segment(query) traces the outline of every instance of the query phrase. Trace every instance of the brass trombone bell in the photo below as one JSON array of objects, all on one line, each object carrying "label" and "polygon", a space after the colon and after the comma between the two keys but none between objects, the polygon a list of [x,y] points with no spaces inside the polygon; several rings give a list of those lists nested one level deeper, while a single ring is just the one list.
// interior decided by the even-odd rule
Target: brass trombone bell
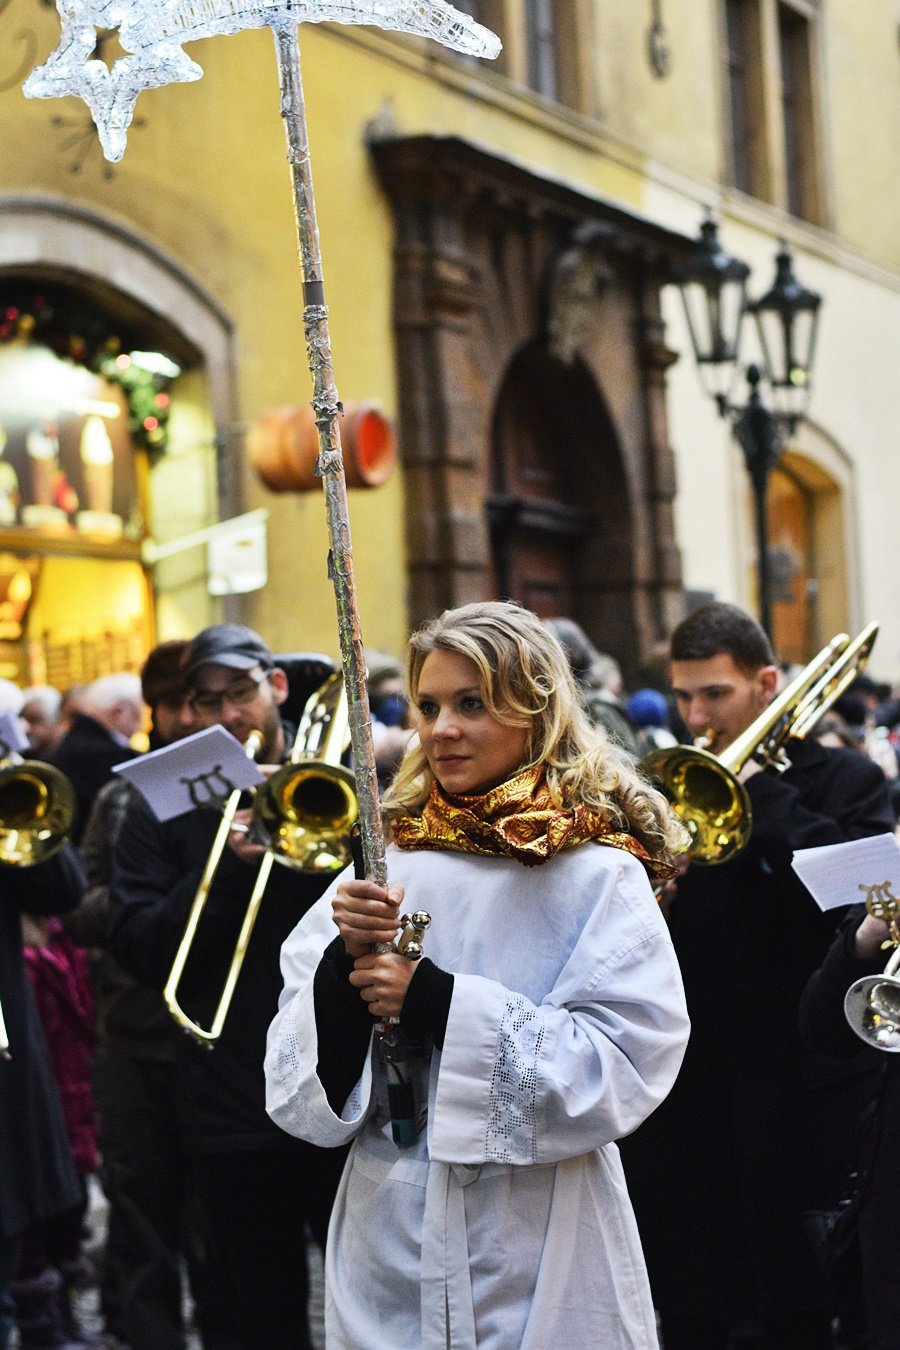
[{"label": "brass trombone bell", "polygon": [[263,844],[277,861],[300,870],[312,872],[335,871],[351,862],[350,831],[359,814],[354,773],[339,762],[349,742],[349,722],[347,700],[342,674],[331,675],[307,702],[289,761],[268,778],[255,792],[250,837]]},{"label": "brass trombone bell", "polygon": [[341,765],[328,765],[314,760],[298,764],[286,763],[257,788],[254,798],[252,836],[275,854],[275,860],[306,872],[334,871],[350,862],[349,832],[358,815],[354,773]]},{"label": "brass trombone bell", "polygon": [[36,865],[52,857],[68,839],[75,821],[77,802],[74,790],[68,778],[54,766],[37,760],[20,760],[10,758],[0,769],[0,864],[21,867]]},{"label": "brass trombone bell", "polygon": [[747,847],[752,829],[752,812],[748,794],[734,772],[709,751],[691,746],[674,746],[653,751],[642,759],[639,767],[643,774],[659,783],[689,836],[688,852],[692,861],[710,865],[725,861]]}]

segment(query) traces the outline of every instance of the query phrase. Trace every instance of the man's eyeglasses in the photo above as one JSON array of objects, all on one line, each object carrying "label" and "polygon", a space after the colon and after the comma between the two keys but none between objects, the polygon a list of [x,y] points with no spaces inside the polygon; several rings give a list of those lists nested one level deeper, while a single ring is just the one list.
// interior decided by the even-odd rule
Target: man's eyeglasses
[{"label": "man's eyeglasses", "polygon": [[194,691],[189,698],[190,705],[194,711],[216,713],[226,701],[235,707],[241,707],[249,704],[256,698],[259,688],[268,678],[268,672],[262,672],[258,675],[248,675],[239,682],[221,689],[209,689],[201,688]]}]

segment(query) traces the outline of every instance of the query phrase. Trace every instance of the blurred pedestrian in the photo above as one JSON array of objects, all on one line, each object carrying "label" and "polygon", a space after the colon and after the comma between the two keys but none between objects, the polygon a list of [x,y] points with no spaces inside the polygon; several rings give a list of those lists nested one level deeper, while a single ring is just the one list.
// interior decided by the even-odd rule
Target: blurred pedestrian
[{"label": "blurred pedestrian", "polygon": [[367,686],[371,712],[373,740],[379,784],[382,788],[386,787],[394,776],[412,732],[412,726],[402,664],[394,658],[379,652],[366,652]]},{"label": "blurred pedestrian", "polygon": [[62,696],[58,690],[49,685],[31,686],[24,690],[21,716],[26,728],[31,757],[42,759],[50,758],[64,731],[60,724],[60,715]]},{"label": "blurred pedestrian", "polygon": [[[24,963],[20,914],[57,914],[75,906],[81,897],[85,881],[75,849],[66,845],[53,857],[32,867],[0,867],[0,1001],[10,1057],[0,1054],[0,1350],[8,1346],[16,1314],[11,1286],[19,1265],[23,1233],[79,1204],[81,1192],[47,1048]],[[20,712],[22,692],[8,681],[0,681],[0,711]],[[59,1281],[54,1287],[35,1291],[35,1314],[45,1313],[58,1297]]]},{"label": "blurred pedestrian", "polygon": [[637,737],[640,755],[642,756],[655,750],[669,748],[677,744],[677,739],[669,726],[669,708],[665,696],[656,688],[641,688],[628,697],[626,704],[627,712],[637,730]]},{"label": "blurred pedestrian", "polygon": [[621,670],[615,658],[599,651],[576,622],[566,617],[555,617],[544,620],[545,625],[561,644],[568,658],[572,672],[581,689],[586,710],[593,724],[604,729],[613,744],[623,749],[634,759],[640,758],[641,748],[636,728],[621,696],[623,688]]},{"label": "blurred pedestrian", "polygon": [[139,675],[129,672],[121,672],[100,677],[89,686],[82,697],[82,710],[73,714],[71,727],[57,745],[50,761],[69,777],[76,794],[78,811],[72,837],[76,844],[80,842],[96,795],[109,778],[115,765],[135,756],[138,752],[131,747],[131,739],[143,724],[144,708]]},{"label": "blurred pedestrian", "polygon": [[[83,1252],[88,1200],[87,1180],[97,1172],[99,1161],[96,1116],[91,1085],[91,1074],[95,1041],[92,988],[86,955],[66,934],[58,918],[24,914],[23,919],[24,953],[28,974],[50,1055],[72,1155],[81,1183],[79,1202],[63,1213],[51,1217],[24,1235],[21,1261],[12,1293],[16,1301],[21,1350],[43,1350],[50,1346],[71,1346],[75,1343],[95,1343],[81,1325],[75,1309],[75,1294],[92,1283],[94,1273]],[[55,1289],[55,1298],[43,1301],[43,1292]],[[39,1315],[35,1303],[44,1309]]]}]

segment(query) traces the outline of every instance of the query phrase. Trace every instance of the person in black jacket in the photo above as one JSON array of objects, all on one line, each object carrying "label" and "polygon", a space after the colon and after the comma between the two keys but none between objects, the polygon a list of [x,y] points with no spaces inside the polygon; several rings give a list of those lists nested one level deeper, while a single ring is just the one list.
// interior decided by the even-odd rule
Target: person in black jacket
[{"label": "person in black jacket", "polygon": [[[93,974],[98,1042],[94,1066],[94,1091],[99,1117],[103,1188],[108,1204],[101,1297],[105,1326],[133,1350],[185,1350],[181,1257],[187,1257],[196,1323],[209,1345],[219,1330],[215,1311],[202,1296],[201,1264],[189,1207],[189,1166],[183,1146],[183,1112],[170,1109],[177,1093],[176,1042],[179,1032],[159,993],[133,980],[107,952],[113,850],[135,790],[121,775],[113,775],[96,796],[80,847],[88,886],[80,907],[66,916],[65,927],[74,940],[94,952]],[[182,664],[188,640],[170,640],[155,646],[141,668],[141,694],[151,713],[150,750],[172,743],[196,730]]]},{"label": "person in black jacket", "polygon": [[130,745],[130,739],[141,727],[144,709],[139,675],[127,671],[98,677],[85,691],[82,700],[82,709],[73,714],[71,727],[61,739],[50,757],[50,762],[66,774],[75,790],[77,801],[77,815],[72,834],[73,843],[79,843],[97,793],[109,780],[114,766],[138,754]]},{"label": "person in black jacket", "polygon": [[23,962],[20,914],[60,914],[78,904],[85,883],[77,852],[67,844],[55,856],[33,867],[0,866],[0,997],[11,1057],[0,1056],[0,1350],[5,1350],[15,1315],[9,1291],[18,1267],[21,1236],[28,1230],[79,1205],[82,1195],[44,1036]]},{"label": "person in black jacket", "polygon": [[864,906],[855,906],[849,913],[819,969],[811,976],[800,1006],[800,1035],[811,1053],[851,1062],[866,1055],[882,1078],[876,1106],[867,1127],[858,1174],[857,1213],[859,1252],[868,1350],[900,1350],[900,1283],[896,1269],[900,1183],[897,1165],[897,1144],[900,1137],[900,1055],[865,1047],[844,1016],[844,998],[851,985],[859,978],[882,973],[889,957],[882,944],[897,940],[897,932],[890,933],[888,923],[867,913]]},{"label": "person in black jacket", "polygon": [[[211,1051],[182,1035],[178,1042],[178,1076],[193,1136],[189,1140],[203,1223],[213,1249],[222,1300],[235,1308],[235,1345],[241,1350],[301,1350],[308,1345],[305,1221],[322,1245],[343,1158],[286,1138],[266,1115],[263,1065],[267,1028],[275,1014],[282,985],[279,961],[281,944],[328,883],[328,875],[310,875],[280,865],[272,871],[221,1037]],[[127,810],[115,853],[109,946],[114,957],[136,978],[158,990],[166,983],[220,821],[216,811],[196,810],[161,824],[140,800]],[[279,710],[288,695],[287,678],[258,634],[240,625],[224,624],[205,629],[191,642],[185,671],[198,726],[222,725],[243,743],[255,728],[264,735],[259,760],[272,766],[282,762],[291,746]],[[208,1028],[220,997],[263,851],[235,828],[215,876],[179,990],[180,1003],[191,1018]]]},{"label": "person in black jacket", "polygon": [[[682,1071],[669,1098],[621,1147],[667,1350],[725,1350],[747,1324],[755,1329],[751,1344],[771,1350],[824,1350],[831,1345],[832,1297],[820,1274],[804,1220],[806,1210],[830,1207],[856,1154],[859,1116],[875,1089],[868,1067],[853,1063],[841,1074],[801,1051],[796,1014],[807,979],[824,957],[838,919],[822,914],[790,867],[794,849],[858,838],[892,829],[893,817],[882,772],[856,751],[828,749],[811,740],[788,740],[790,767],[782,774],[750,761],[740,774],[752,806],[752,833],[746,849],[715,867],[689,864],[667,897],[670,931],[684,979],[692,1031]],[[769,640],[755,620],[735,606],[714,602],[694,611],[672,635],[670,675],[679,713],[693,737],[703,734],[717,756],[768,707],[776,693],[778,673]]]}]

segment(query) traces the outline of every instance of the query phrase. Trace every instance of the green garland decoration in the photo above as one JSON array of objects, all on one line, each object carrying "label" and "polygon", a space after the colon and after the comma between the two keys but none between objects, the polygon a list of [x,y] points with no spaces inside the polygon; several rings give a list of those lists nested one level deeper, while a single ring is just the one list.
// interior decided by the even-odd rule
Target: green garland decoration
[{"label": "green garland decoration", "polygon": [[171,401],[169,393],[172,378],[142,367],[131,357],[129,349],[140,349],[142,344],[139,335],[114,331],[108,317],[85,304],[84,298],[73,292],[48,289],[37,294],[24,295],[20,288],[0,282],[0,347],[13,343],[20,345],[32,344],[48,347],[61,359],[82,366],[121,388],[128,404],[128,429],[134,444],[156,458],[167,449]]}]

